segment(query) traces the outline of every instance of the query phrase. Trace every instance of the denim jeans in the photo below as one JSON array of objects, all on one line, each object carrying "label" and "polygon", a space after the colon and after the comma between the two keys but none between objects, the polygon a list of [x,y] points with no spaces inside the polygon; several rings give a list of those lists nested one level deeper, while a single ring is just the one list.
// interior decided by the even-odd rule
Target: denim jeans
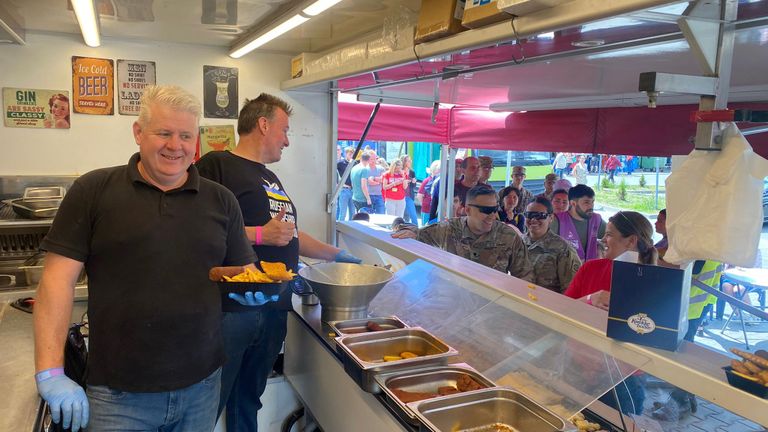
[{"label": "denim jeans", "polygon": [[370,195],[371,201],[372,213],[377,214],[385,214],[385,210],[384,199],[382,195]]},{"label": "denim jeans", "polygon": [[371,213],[371,207],[369,207],[365,201],[359,201],[353,200],[353,204],[355,208],[356,212],[369,213]]},{"label": "denim jeans", "polygon": [[406,196],[405,199],[405,210],[403,215],[405,222],[409,222],[418,225],[418,221],[419,219],[418,215],[413,198]]},{"label": "denim jeans", "polygon": [[355,209],[352,198],[352,189],[344,187],[339,191],[337,210],[337,220],[341,221],[346,219],[351,220],[355,212]]},{"label": "denim jeans", "polygon": [[219,415],[226,405],[226,427],[228,432],[257,431],[257,412],[262,406],[260,398],[266,387],[267,380],[281,349],[287,330],[287,312],[268,307],[246,312],[224,313],[222,329],[227,360],[223,367],[222,375],[221,396],[218,409]]},{"label": "denim jeans", "polygon": [[125,392],[98,385],[88,385],[87,393],[90,410],[89,432],[118,431],[130,431],[189,432],[211,432],[216,424],[216,407],[220,389],[221,367],[205,379],[188,387],[172,391],[152,393],[141,393]]},{"label": "denim jeans", "polygon": [[643,411],[643,405],[646,397],[645,390],[645,377],[641,375],[629,375],[623,382],[618,384],[615,388],[618,399],[618,403],[612,391],[608,392],[598,399],[598,400],[615,409],[619,409],[619,403],[621,406],[621,411],[625,414],[635,414],[640,415]]}]

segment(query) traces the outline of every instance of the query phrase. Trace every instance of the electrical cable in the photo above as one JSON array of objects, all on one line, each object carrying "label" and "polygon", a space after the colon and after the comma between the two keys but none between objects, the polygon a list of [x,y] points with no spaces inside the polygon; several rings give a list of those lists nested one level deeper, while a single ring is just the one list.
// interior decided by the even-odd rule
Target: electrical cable
[{"label": "electrical cable", "polygon": [[524,63],[526,59],[524,51],[524,47],[523,47],[518,34],[516,30],[515,23],[516,16],[512,16],[511,25],[515,39],[517,45],[519,45],[521,58],[518,60],[512,54],[512,61],[517,65]]},{"label": "electrical cable", "polygon": [[416,50],[416,44],[413,44],[412,47],[413,52],[421,71],[421,75],[423,76],[426,75],[425,71],[422,64],[422,61],[418,54]]}]

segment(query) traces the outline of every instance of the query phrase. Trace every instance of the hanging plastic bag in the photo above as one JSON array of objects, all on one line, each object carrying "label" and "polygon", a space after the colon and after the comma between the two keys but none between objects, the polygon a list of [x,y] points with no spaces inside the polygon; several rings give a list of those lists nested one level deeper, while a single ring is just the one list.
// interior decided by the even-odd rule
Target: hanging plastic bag
[{"label": "hanging plastic bag", "polygon": [[763,221],[762,202],[763,180],[768,174],[768,161],[753,152],[752,148],[736,126],[732,122],[724,132],[722,151],[708,151],[694,150],[680,167],[675,169],[666,180],[667,198],[667,217],[666,224],[669,241],[669,248],[664,259],[676,265],[698,259],[708,259],[746,267],[752,266],[755,260]]}]

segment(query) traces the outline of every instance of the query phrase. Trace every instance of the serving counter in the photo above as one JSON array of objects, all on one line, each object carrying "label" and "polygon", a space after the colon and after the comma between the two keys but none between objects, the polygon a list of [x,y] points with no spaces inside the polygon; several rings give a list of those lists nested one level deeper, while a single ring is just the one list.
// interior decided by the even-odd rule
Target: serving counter
[{"label": "serving counter", "polygon": [[[562,417],[567,417],[583,409],[636,371],[640,370],[708,400],[737,415],[762,425],[768,425],[768,402],[729,385],[721,368],[729,363],[729,357],[685,341],[675,353],[616,341],[605,336],[607,313],[598,309],[415,241],[391,239],[389,232],[362,223],[339,223],[337,230],[339,245],[370,264],[391,265],[396,277],[370,302],[370,316],[395,315],[410,325],[422,327],[460,351],[455,361],[467,363],[497,384],[516,388]],[[297,303],[296,314],[290,319],[286,351],[286,375],[323,429],[337,431],[356,430],[345,422],[351,417],[385,430],[405,427],[386,410],[376,396],[363,392],[346,376],[327,336],[327,329],[319,321],[319,312]]]}]

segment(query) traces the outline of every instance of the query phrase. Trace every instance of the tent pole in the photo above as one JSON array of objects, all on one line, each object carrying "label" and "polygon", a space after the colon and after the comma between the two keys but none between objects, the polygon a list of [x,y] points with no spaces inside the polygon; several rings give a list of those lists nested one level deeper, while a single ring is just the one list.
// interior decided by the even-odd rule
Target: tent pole
[{"label": "tent pole", "polygon": [[656,178],[655,199],[655,209],[659,211],[659,181],[660,177],[659,168],[659,157],[655,157],[655,166]]},{"label": "tent pole", "polygon": [[508,187],[510,182],[511,172],[512,151],[507,151],[506,171],[505,182],[505,187]]}]

